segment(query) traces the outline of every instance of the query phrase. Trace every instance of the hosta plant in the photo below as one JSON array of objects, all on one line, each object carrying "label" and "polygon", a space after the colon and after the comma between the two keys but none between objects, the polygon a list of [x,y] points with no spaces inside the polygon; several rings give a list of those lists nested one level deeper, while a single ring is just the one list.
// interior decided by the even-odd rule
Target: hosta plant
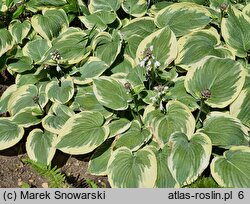
[{"label": "hosta plant", "polygon": [[15,84],[9,86],[0,99],[0,150],[10,148],[22,140],[26,141],[26,150],[30,160],[50,166],[56,150],[72,155],[91,154],[87,171],[94,175],[107,176],[111,186],[117,188],[142,187],[185,187],[202,178],[209,178],[213,184],[222,187],[250,187],[250,150],[249,143],[250,113],[250,67],[249,63],[250,45],[250,4],[246,1],[217,0],[201,1],[188,0],[176,2],[166,1],[128,0],[60,0],[56,1],[48,0],[3,0],[0,4],[0,70],[10,73],[15,79]]}]

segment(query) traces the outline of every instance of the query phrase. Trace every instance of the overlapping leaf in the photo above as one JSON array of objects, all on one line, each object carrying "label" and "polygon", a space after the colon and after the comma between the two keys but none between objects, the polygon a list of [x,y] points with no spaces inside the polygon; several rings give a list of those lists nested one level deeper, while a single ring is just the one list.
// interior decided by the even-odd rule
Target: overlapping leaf
[{"label": "overlapping leaf", "polygon": [[44,132],[40,129],[33,129],[29,134],[27,139],[26,146],[27,153],[30,159],[31,159],[42,164],[49,165],[51,162],[52,158],[53,158],[56,151],[55,145],[56,139],[56,135],[51,133],[52,132],[44,131]]},{"label": "overlapping leaf", "polygon": [[160,28],[162,28],[166,26],[169,26],[172,31],[174,32],[177,37],[184,35],[196,30],[203,28],[210,23],[211,19],[210,18],[210,14],[206,8],[202,6],[192,3],[185,2],[183,3],[176,3],[166,7],[159,12],[157,14],[155,18],[155,24]]},{"label": "overlapping leaf", "polygon": [[249,42],[250,36],[250,31],[249,33],[250,27],[250,16],[246,15],[245,13],[241,12],[233,6],[231,6],[228,10],[228,18],[223,18],[222,21],[221,27],[222,35],[227,45],[234,49],[235,54],[239,57],[246,57],[247,53],[250,49],[250,40]]},{"label": "overlapping leaf", "polygon": [[116,188],[153,188],[157,177],[157,162],[156,157],[153,151],[149,148],[145,148],[141,149],[134,153],[129,149],[125,147],[122,147],[113,152],[109,161],[108,168],[108,177],[111,187]]},{"label": "overlapping leaf", "polygon": [[235,100],[240,92],[244,84],[245,78],[245,72],[243,66],[239,63],[233,60],[229,59],[225,59],[214,57],[207,57],[195,64],[188,72],[185,79],[185,87],[187,91],[197,99],[206,98],[205,103],[212,107],[222,108],[227,106]]},{"label": "overlapping leaf", "polygon": [[0,150],[6,149],[13,146],[19,142],[22,138],[24,134],[24,129],[15,124],[8,118],[0,118]]},{"label": "overlapping leaf", "polygon": [[169,145],[170,151],[168,159],[168,165],[171,172],[173,176],[176,180],[181,186],[186,185],[191,183],[198,178],[198,177],[205,169],[208,166],[211,154],[212,148],[211,141],[208,136],[202,133],[196,133],[188,137],[185,133],[177,132],[172,134],[169,140]]},{"label": "overlapping leaf", "polygon": [[245,146],[240,146],[242,147],[233,147],[229,150],[225,152],[224,152],[223,156],[217,156],[212,160],[211,165],[211,172],[213,177],[218,184],[223,187],[230,188],[249,188],[250,186],[250,174],[249,170],[250,166],[250,148]]},{"label": "overlapping leaf", "polygon": [[109,134],[108,126],[104,124],[104,117],[98,112],[87,111],[83,111],[75,115],[68,120],[62,128],[59,133],[57,141],[56,148],[66,153],[71,154],[83,154],[91,152],[96,148],[102,144],[107,138]]},{"label": "overlapping leaf", "polygon": [[202,132],[206,134],[211,140],[213,145],[229,146],[232,145],[247,145],[249,140],[248,135],[248,129],[244,127],[244,125],[237,119],[227,114],[215,111],[210,113],[204,122]]}]

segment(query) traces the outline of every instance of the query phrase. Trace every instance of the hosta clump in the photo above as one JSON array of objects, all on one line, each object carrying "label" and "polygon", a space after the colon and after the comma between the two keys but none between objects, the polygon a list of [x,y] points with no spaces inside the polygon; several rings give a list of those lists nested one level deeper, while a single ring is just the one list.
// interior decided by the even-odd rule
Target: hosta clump
[{"label": "hosta clump", "polygon": [[204,1],[174,3],[163,1],[151,1],[91,0],[87,3],[79,0],[42,1],[32,0],[21,4],[14,0],[0,3],[0,13],[4,18],[4,22],[0,24],[0,70],[6,70],[15,77],[15,84],[11,85],[2,95],[0,101],[0,151],[9,148],[17,144],[21,139],[26,140],[27,155],[36,162],[49,166],[57,150],[73,155],[90,154],[88,170],[92,175],[107,176],[112,187],[185,187],[202,178],[213,179],[221,187],[250,187],[249,160],[250,156],[249,137],[250,119],[249,52],[250,4],[236,4],[231,1],[220,1],[210,0],[209,5]]}]

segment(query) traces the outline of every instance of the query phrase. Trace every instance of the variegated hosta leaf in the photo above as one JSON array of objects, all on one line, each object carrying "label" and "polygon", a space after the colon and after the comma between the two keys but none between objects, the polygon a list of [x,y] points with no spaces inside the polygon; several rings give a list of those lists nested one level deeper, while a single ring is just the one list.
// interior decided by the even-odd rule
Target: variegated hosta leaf
[{"label": "variegated hosta leaf", "polygon": [[41,122],[43,115],[43,113],[41,109],[37,107],[25,107],[16,114],[13,116],[12,121],[16,124],[22,127],[27,128],[31,126],[39,124]]},{"label": "variegated hosta leaf", "polygon": [[50,7],[50,8],[63,6],[63,5],[67,4],[67,0],[55,0],[57,1],[53,0],[31,0],[26,3],[28,9],[32,11],[33,12],[37,12],[35,11],[39,10]]},{"label": "variegated hosta leaf", "polygon": [[42,121],[43,128],[53,133],[58,134],[60,130],[67,121],[68,119],[74,115],[74,113],[69,107],[58,103],[54,103],[51,107],[48,113]]},{"label": "variegated hosta leaf", "polygon": [[21,56],[23,57],[17,58],[14,60],[16,61],[9,64],[8,65],[8,70],[15,72],[20,73],[31,70],[33,68],[32,64],[33,62],[31,58],[26,56]]},{"label": "variegated hosta leaf", "polygon": [[236,99],[230,106],[230,114],[237,118],[241,120],[242,123],[250,128],[250,87],[249,87],[242,90],[239,95]]},{"label": "variegated hosta leaf", "polygon": [[88,6],[90,13],[93,13],[97,11],[116,11],[120,8],[121,2],[121,0],[108,0],[110,1],[104,0],[90,0]]},{"label": "variegated hosta leaf", "polygon": [[144,17],[140,18],[136,18],[132,20],[122,28],[121,27],[121,32],[124,37],[124,39],[127,43],[125,49],[126,53],[133,58],[135,58],[137,49],[141,41],[146,37],[155,31],[156,31],[156,26],[155,26],[153,18],[147,17]]},{"label": "variegated hosta leaf", "polygon": [[88,172],[94,175],[104,176],[108,174],[107,167],[108,169],[108,162],[111,156],[111,145],[113,141],[112,139],[108,140],[107,140],[96,149],[92,155],[88,164]]},{"label": "variegated hosta leaf", "polygon": [[168,97],[173,100],[176,100],[184,104],[185,105],[192,111],[196,110],[198,108],[197,99],[196,99],[192,96],[186,92],[186,90],[184,86],[184,83],[185,77],[178,77],[176,81],[175,79],[174,86],[169,88],[168,93]]},{"label": "variegated hosta leaf", "polygon": [[136,65],[134,59],[128,55],[126,54],[124,54],[122,58],[119,58],[119,61],[118,61],[112,65],[112,73],[125,73],[127,74],[131,72]]},{"label": "variegated hosta leaf", "polygon": [[72,109],[78,111],[82,111],[86,110],[91,111],[95,111],[99,112],[106,118],[110,117],[113,113],[109,111],[99,103],[95,96],[95,95],[93,92],[92,86],[88,86],[86,87],[77,87],[77,92],[75,98],[74,96],[74,101],[72,105]]},{"label": "variegated hosta leaf", "polygon": [[186,89],[191,95],[197,99],[206,98],[205,103],[212,107],[217,108],[223,108],[227,106],[234,101],[239,94],[244,84],[245,78],[245,72],[243,66],[239,63],[233,60],[229,59],[225,59],[214,57],[207,57],[195,64],[188,72],[186,76],[184,84]]},{"label": "variegated hosta leaf", "polygon": [[229,58],[234,59],[232,52],[220,45],[220,37],[216,30],[217,29],[211,28],[210,29],[202,30],[194,32],[191,33],[182,37],[178,40],[178,48],[179,52],[177,57],[175,61],[175,64],[186,70],[187,70],[194,65],[193,64],[201,60],[208,55],[215,56],[223,58]]},{"label": "variegated hosta leaf", "polygon": [[86,36],[88,35],[83,31],[79,29],[75,28],[69,28],[57,38],[56,39],[52,41],[52,47],[47,52],[44,61],[47,63],[53,65],[57,63],[55,61],[51,59],[51,55],[54,51],[58,52],[61,58],[57,61],[61,64],[73,64],[77,63],[86,58],[89,54],[89,48],[86,48],[87,40]]},{"label": "variegated hosta leaf", "polygon": [[49,10],[44,10],[42,11],[42,15],[40,14],[35,15],[31,18],[31,22],[32,26],[37,33],[38,33],[44,38],[48,40],[52,40],[52,39],[57,37],[60,33],[61,32],[66,29],[69,25],[68,19],[66,14],[64,10],[62,9],[53,9]]},{"label": "variegated hosta leaf", "polygon": [[97,77],[101,75],[105,70],[109,68],[107,64],[98,58],[96,57],[90,57],[86,63],[82,66],[78,68],[81,75],[82,76],[76,77],[74,77],[74,83],[79,84],[87,84],[92,82],[94,77]]},{"label": "variegated hosta leaf", "polygon": [[127,79],[131,84],[134,89],[135,92],[136,87],[141,86],[143,86],[144,89],[144,81],[146,81],[146,74],[147,70],[145,69],[144,69],[138,65],[139,66],[134,67],[127,76]]},{"label": "variegated hosta leaf", "polygon": [[151,16],[155,17],[157,13],[166,7],[172,4],[172,2],[170,1],[160,1],[152,5],[148,11],[148,15]]},{"label": "variegated hosta leaf", "polygon": [[249,42],[250,36],[250,31],[249,33],[250,27],[250,16],[247,15],[237,9],[234,6],[230,6],[228,10],[228,17],[222,19],[221,28],[222,35],[227,45],[234,49],[236,56],[241,57],[246,57],[248,52],[250,49],[250,40]]},{"label": "variegated hosta leaf", "polygon": [[136,61],[139,65],[139,62],[145,59],[145,51],[152,48],[152,55],[156,58],[154,59],[160,63],[160,69],[164,69],[176,58],[177,54],[177,42],[176,38],[174,34],[169,27],[165,27],[153,33],[148,36],[143,40],[140,43],[136,53]]},{"label": "variegated hosta leaf", "polygon": [[22,138],[24,134],[24,129],[21,127],[15,124],[8,118],[0,118],[0,150],[6,149],[13,146],[19,142]]},{"label": "variegated hosta leaf", "polygon": [[228,114],[220,112],[211,112],[207,117],[203,124],[203,128],[202,128],[201,132],[205,133],[211,140],[213,145],[229,146],[232,145],[248,145],[248,141],[247,138],[248,134],[248,130],[238,119],[233,117]]},{"label": "variegated hosta leaf", "polygon": [[74,93],[74,84],[72,78],[61,78],[60,81],[56,80],[51,81],[46,87],[46,92],[48,96],[49,99],[54,102],[58,102],[62,104],[64,104],[66,103],[73,97]]},{"label": "variegated hosta leaf", "polygon": [[4,29],[0,29],[0,57],[5,53],[11,49],[12,49],[13,46],[15,42],[9,31],[7,29],[3,28]]},{"label": "variegated hosta leaf", "polygon": [[[15,91],[12,94],[9,100],[8,105],[8,111],[12,116],[23,110],[23,109],[27,107],[34,108],[40,108],[38,104],[39,103],[42,108],[46,105],[47,101],[47,98],[45,97],[40,97],[41,95],[38,90],[38,89],[35,85],[31,84],[27,84],[20,87]],[[38,102],[38,103],[36,102],[37,100]]]},{"label": "variegated hosta leaf", "polygon": [[170,138],[168,143],[170,150],[168,161],[168,166],[173,176],[176,180],[181,186],[187,185],[191,183],[196,180],[201,173],[205,170],[209,163],[210,158],[212,149],[211,141],[208,136],[203,133],[196,133],[188,137],[185,133],[179,132],[175,132],[177,133],[172,134]]},{"label": "variegated hosta leaf", "polygon": [[224,152],[223,156],[216,156],[212,161],[210,166],[211,168],[211,173],[213,177],[218,184],[223,187],[230,188],[249,188],[250,186],[250,148],[245,146],[241,146],[239,147],[233,147],[229,150],[225,152]]},{"label": "variegated hosta leaf", "polygon": [[156,138],[157,137],[159,141],[158,141],[161,145],[162,146],[168,142],[170,135],[177,131],[184,132],[189,137],[194,133],[195,127],[195,120],[189,108],[185,105],[177,101],[169,101],[166,106],[166,114],[161,113],[160,110],[153,111],[148,113],[147,115],[147,119],[145,119],[146,124],[148,124],[148,125],[151,130],[152,134],[154,134]]},{"label": "variegated hosta leaf", "polygon": [[177,182],[173,177],[169,169],[168,164],[168,158],[170,149],[168,145],[166,145],[162,148],[164,149],[159,150],[156,152],[157,164],[157,179],[154,187],[159,188],[178,188],[179,186],[179,184]]},{"label": "variegated hosta leaf", "polygon": [[83,111],[83,112],[76,114],[69,119],[62,128],[59,133],[56,148],[66,153],[71,154],[85,154],[91,152],[100,145],[107,139],[109,134],[109,130],[108,126],[104,124],[104,118],[99,112]]},{"label": "variegated hosta leaf", "polygon": [[109,66],[113,63],[120,52],[121,50],[122,42],[121,44],[122,38],[122,37],[120,33],[116,31],[113,31],[112,35],[106,32],[100,32],[95,38],[93,42],[94,55],[99,58],[103,61]]},{"label": "variegated hosta leaf", "polygon": [[126,110],[128,107],[128,103],[131,99],[130,95],[128,94],[127,93],[125,88],[123,84],[120,82],[110,77],[99,77],[101,78],[94,79],[93,82],[93,90],[96,97],[99,102],[99,103],[108,108],[115,110]]},{"label": "variegated hosta leaf", "polygon": [[171,5],[166,7],[159,12],[157,14],[155,18],[155,24],[160,28],[162,28],[166,26],[169,26],[172,31],[174,32],[177,37],[184,35],[196,30],[203,28],[210,23],[211,20],[209,11],[203,6],[197,4],[186,2],[182,3],[175,3]]},{"label": "variegated hosta leaf", "polygon": [[13,92],[15,92],[17,88],[16,84],[12,84],[14,85],[9,86],[4,92],[0,98],[0,115],[7,112],[8,110],[8,103],[11,96]]},{"label": "variegated hosta leaf", "polygon": [[45,55],[45,54],[49,49],[51,47],[51,43],[47,40],[45,39],[37,38],[37,39],[30,41],[23,47],[22,51],[24,56],[28,56],[33,59],[33,60],[35,64],[39,64],[41,60],[42,60]]},{"label": "variegated hosta leaf", "polygon": [[122,7],[123,9],[126,13],[135,17],[141,17],[145,15],[147,11],[148,5],[148,4],[147,0],[123,0],[122,3]]},{"label": "variegated hosta leaf", "polygon": [[113,120],[109,123],[109,125],[110,133],[109,138],[111,138],[119,135],[123,133],[128,130],[131,126],[131,122],[125,118],[119,118],[121,119]]},{"label": "variegated hosta leaf", "polygon": [[110,184],[112,188],[153,188],[157,177],[157,162],[156,157],[153,151],[149,148],[145,148],[141,149],[133,153],[129,148],[123,147],[114,151],[111,155],[108,166],[108,179]]},{"label": "variegated hosta leaf", "polygon": [[22,41],[28,34],[30,30],[31,26],[30,22],[27,20],[26,20],[23,22],[22,22],[18,20],[14,20],[10,23],[9,27],[9,30],[16,42],[17,44],[22,43]]},{"label": "variegated hosta leaf", "polygon": [[124,133],[119,135],[117,140],[115,143],[114,148],[116,149],[122,147],[126,147],[130,149],[132,151],[137,151],[140,147],[148,142],[152,135],[151,134],[146,128],[142,128],[139,122],[137,121],[132,121],[130,128]]},{"label": "variegated hosta leaf", "polygon": [[33,129],[29,134],[27,138],[26,147],[27,153],[30,159],[43,164],[48,165],[52,162],[51,161],[53,158],[56,151],[55,144],[57,136],[48,131],[44,131],[44,132],[40,129]]},{"label": "variegated hosta leaf", "polygon": [[99,30],[103,31],[106,30],[108,26],[107,25],[112,23],[116,20],[117,16],[115,13],[116,12],[105,11],[101,10],[103,11],[98,11],[89,15],[85,16],[79,16],[79,18],[84,25],[89,29],[92,29],[95,25]]}]

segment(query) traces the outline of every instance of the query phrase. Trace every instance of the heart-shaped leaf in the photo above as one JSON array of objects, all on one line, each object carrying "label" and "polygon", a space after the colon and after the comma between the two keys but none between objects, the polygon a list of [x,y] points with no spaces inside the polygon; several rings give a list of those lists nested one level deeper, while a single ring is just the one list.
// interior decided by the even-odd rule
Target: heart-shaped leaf
[{"label": "heart-shaped leaf", "polygon": [[245,146],[240,146],[242,147],[233,147],[229,150],[225,152],[224,152],[223,156],[216,156],[212,161],[210,166],[212,175],[215,180],[220,186],[228,188],[249,188],[250,186],[250,170],[249,172],[250,164],[250,148]]},{"label": "heart-shaped leaf", "polygon": [[121,2],[120,0],[108,0],[110,1],[104,0],[90,0],[88,4],[88,6],[90,13],[93,13],[97,11],[116,11],[120,8]]},{"label": "heart-shaped leaf", "polygon": [[162,28],[166,26],[169,26],[172,31],[174,32],[177,37],[182,36],[196,30],[203,28],[210,23],[211,20],[209,11],[203,6],[197,4],[186,2],[182,2],[184,3],[175,3],[170,5],[159,11],[155,17],[155,24],[160,28]]},{"label": "heart-shaped leaf", "polygon": [[33,129],[29,134],[27,138],[26,147],[27,153],[30,159],[42,164],[49,165],[51,162],[52,158],[53,158],[56,151],[55,145],[56,139],[57,138],[56,135],[51,133],[47,131],[44,132],[40,129]]},{"label": "heart-shaped leaf", "polygon": [[153,188],[156,180],[157,174],[157,162],[156,157],[153,151],[149,148],[145,148],[141,149],[134,153],[130,149],[123,147],[114,151],[111,155],[108,166],[108,179],[110,184],[112,188]]},{"label": "heart-shaped leaf", "polygon": [[214,57],[207,57],[195,64],[188,72],[185,79],[185,87],[188,92],[197,99],[204,99],[206,104],[212,107],[223,108],[227,106],[235,100],[239,94],[244,84],[245,78],[245,72],[243,66],[239,63],[233,60],[229,59],[225,59]]},{"label": "heart-shaped leaf", "polygon": [[63,104],[67,103],[73,96],[74,94],[74,84],[72,78],[61,78],[60,83],[59,85],[59,81],[55,80],[51,81],[46,87],[46,92],[48,96],[48,97],[51,101],[56,102]]},{"label": "heart-shaped leaf", "polygon": [[109,134],[109,130],[107,125],[104,125],[104,118],[99,112],[83,111],[83,112],[76,114],[69,119],[62,128],[59,133],[56,148],[66,153],[71,154],[84,154],[88,153],[92,151],[103,143],[107,138]]},{"label": "heart-shaped leaf", "polygon": [[234,57],[230,50],[226,49],[226,48],[221,46],[220,37],[216,30],[217,29],[211,28],[210,29],[202,30],[194,32],[191,33],[182,37],[178,40],[178,48],[179,52],[177,57],[175,61],[175,64],[186,70],[187,70],[194,65],[193,64],[201,60],[208,55],[215,56],[223,58],[229,58],[234,59]]},{"label": "heart-shaped leaf", "polygon": [[10,23],[9,28],[9,30],[16,42],[17,44],[22,43],[22,41],[28,34],[31,28],[31,25],[29,21],[27,20],[26,20],[23,22],[22,22],[18,20],[14,20]]},{"label": "heart-shaped leaf", "polygon": [[195,127],[195,120],[191,112],[187,106],[177,101],[169,101],[166,106],[166,114],[164,114],[159,110],[155,110],[153,109],[145,115],[147,115],[144,120],[145,122],[149,127],[153,135],[158,138],[159,142],[162,147],[168,142],[170,135],[177,131],[180,131],[185,133],[189,137],[194,133]]},{"label": "heart-shaped leaf", "polygon": [[101,10],[103,11],[98,11],[92,14],[85,16],[79,16],[79,18],[84,25],[89,29],[91,29],[95,27],[96,26],[99,30],[103,31],[107,29],[108,25],[109,24],[113,23],[116,20],[117,16],[115,13],[116,12],[105,11]]},{"label": "heart-shaped leaf", "polygon": [[189,138],[185,133],[177,132],[172,134],[170,138],[168,143],[170,150],[168,161],[168,165],[171,172],[173,176],[176,180],[181,186],[187,185],[195,181],[198,177],[205,169],[208,166],[211,154],[212,148],[211,141],[208,136],[203,133],[195,133]]},{"label": "heart-shaped leaf", "polygon": [[54,103],[50,109],[47,115],[43,118],[42,122],[43,128],[53,133],[58,134],[60,130],[70,117],[74,115],[74,112],[68,107],[59,103]]},{"label": "heart-shaped leaf", "polygon": [[130,15],[134,16],[135,17],[140,17],[145,15],[147,11],[148,6],[148,2],[145,0],[124,0],[126,1],[122,1],[122,7],[124,11]]},{"label": "heart-shaped leaf", "polygon": [[49,10],[44,10],[42,11],[42,15],[40,14],[35,15],[31,18],[31,22],[32,26],[37,33],[38,33],[44,38],[48,40],[52,40],[52,39],[57,37],[60,33],[61,32],[66,29],[69,25],[68,19],[66,14],[64,10],[62,9],[53,9]]},{"label": "heart-shaped leaf", "polygon": [[211,140],[213,145],[221,145],[225,146],[234,145],[248,145],[248,139],[247,141],[248,134],[248,130],[238,119],[233,117],[228,114],[223,113],[214,111],[209,114],[203,124],[203,127],[201,131],[207,135]]}]

